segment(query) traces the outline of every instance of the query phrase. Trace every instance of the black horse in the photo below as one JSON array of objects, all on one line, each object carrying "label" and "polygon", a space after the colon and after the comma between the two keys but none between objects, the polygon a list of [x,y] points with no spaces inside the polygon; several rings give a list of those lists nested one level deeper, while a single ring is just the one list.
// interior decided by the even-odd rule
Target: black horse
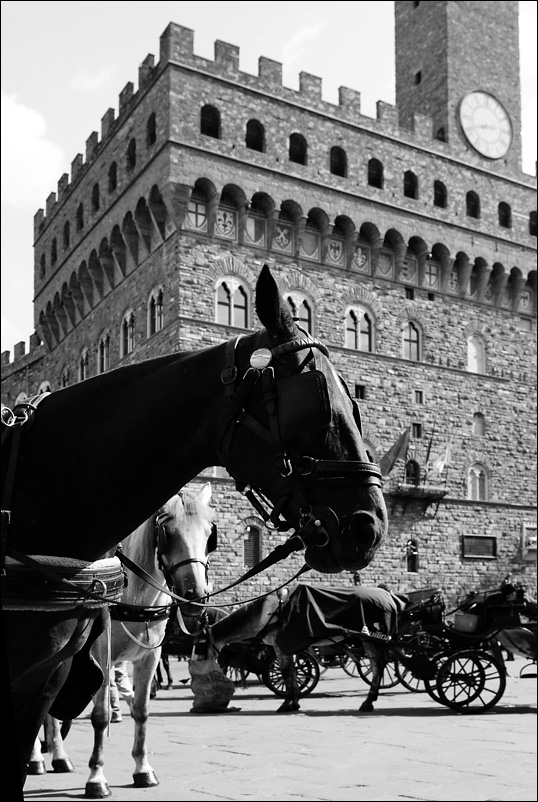
[{"label": "black horse", "polygon": [[[256,311],[264,329],[200,351],[170,355],[114,370],[48,395],[23,427],[2,413],[2,423],[7,424],[9,453],[2,462],[3,518],[8,527],[2,542],[6,573],[2,580],[3,625],[9,669],[21,776],[24,782],[28,758],[47,711],[61,719],[74,718],[101,684],[100,671],[88,660],[89,645],[104,627],[107,605],[120,597],[113,555],[116,545],[189,481],[209,466],[222,465],[235,478],[237,485],[278,530],[295,533],[277,549],[275,560],[304,547],[307,565],[325,573],[359,570],[369,564],[388,529],[379,469],[369,461],[361,435],[359,409],[329,359],[325,345],[298,329],[268,267],[263,268],[256,284]],[[40,575],[53,569],[84,591],[66,591],[55,608],[47,608],[43,588],[55,585]],[[27,559],[28,555],[40,555],[40,569]],[[75,675],[76,664],[86,664],[86,672]],[[94,563],[105,559],[104,576]]]}]

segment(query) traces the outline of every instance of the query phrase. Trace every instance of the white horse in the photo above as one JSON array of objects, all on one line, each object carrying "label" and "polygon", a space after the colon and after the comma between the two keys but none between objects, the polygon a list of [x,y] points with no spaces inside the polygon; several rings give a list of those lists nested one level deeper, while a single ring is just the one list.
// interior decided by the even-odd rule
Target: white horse
[{"label": "white horse", "polygon": [[[146,742],[151,683],[160,658],[171,601],[170,596],[163,591],[168,587],[184,599],[200,599],[208,594],[207,577],[208,555],[216,546],[215,510],[210,506],[211,484],[206,482],[197,494],[185,489],[174,496],[150,518],[120,544],[123,555],[146,572],[154,584],[148,584],[147,579],[127,569],[127,581],[117,613],[112,611],[109,670],[113,670],[113,663],[130,660],[133,664],[134,701],[131,715],[134,720],[134,741],[132,753],[135,763],[133,776],[135,787],[158,786],[158,780],[149,762]],[[108,681],[105,681],[94,698],[91,720],[94,730],[94,747],[89,761],[90,773],[85,790],[86,798],[103,798],[112,794],[104,773],[104,741],[111,714]],[[72,766],[64,750],[58,722],[50,717],[51,725],[47,739],[55,771],[73,771]],[[196,604],[179,604],[188,631],[197,629],[202,608]],[[108,647],[106,632],[92,646],[92,655],[103,668],[107,665]],[[42,761],[41,744],[37,740],[31,760]],[[41,773],[32,766],[32,773]]]}]

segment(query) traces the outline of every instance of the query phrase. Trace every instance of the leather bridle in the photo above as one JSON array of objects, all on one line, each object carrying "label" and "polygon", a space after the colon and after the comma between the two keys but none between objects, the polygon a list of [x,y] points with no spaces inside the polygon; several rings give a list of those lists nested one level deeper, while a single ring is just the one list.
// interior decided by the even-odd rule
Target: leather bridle
[{"label": "leather bridle", "polygon": [[[279,389],[273,365],[290,354],[305,351],[309,351],[302,363],[300,373],[294,377],[309,375],[301,372],[307,364],[314,359],[314,371],[326,382],[325,377],[318,368],[321,353],[328,357],[328,350],[323,343],[304,332],[305,336],[271,348],[265,347],[266,331],[260,331],[255,334],[257,348],[251,354],[249,368],[240,380],[235,362],[235,353],[240,337],[225,344],[225,366],[221,374],[221,381],[225,386],[229,404],[227,419],[223,432],[219,452],[223,464],[232,476],[234,437],[239,427],[246,427],[271,448],[276,466],[285,487],[277,499],[269,501],[260,489],[235,478],[237,489],[245,495],[265,521],[266,525],[279,531],[293,530],[305,547],[312,544],[321,547],[327,545],[331,537],[339,532],[346,515],[341,520],[332,508],[310,501],[309,486],[315,481],[351,481],[355,484],[381,487],[382,479],[379,467],[373,463],[354,460],[337,460],[319,459],[306,455],[299,455],[290,447],[286,446],[284,434],[281,430],[282,420],[278,407]],[[249,411],[249,403],[254,392],[261,392],[267,416],[267,426],[259,422]],[[351,400],[354,418],[360,433],[362,428],[357,402],[352,398],[343,379],[339,376],[344,391]],[[329,427],[330,418],[330,403],[325,385],[329,410],[329,419],[321,426],[323,415],[319,415],[309,430]],[[284,515],[284,507],[295,509],[299,523],[298,527]]]},{"label": "leather bridle", "polygon": [[[188,558],[181,561],[177,562],[170,566],[165,565],[163,558],[164,549],[163,545],[166,541],[166,525],[168,521],[173,520],[174,516],[167,512],[162,511],[156,515],[154,529],[154,546],[157,558],[158,567],[161,570],[168,585],[174,587],[172,576],[175,571],[185,565],[198,563],[204,567],[206,584],[208,580],[209,564],[209,556],[204,559],[196,558]],[[216,525],[212,523],[212,531],[208,539],[208,553],[216,549]],[[182,498],[182,492],[177,493]]]}]

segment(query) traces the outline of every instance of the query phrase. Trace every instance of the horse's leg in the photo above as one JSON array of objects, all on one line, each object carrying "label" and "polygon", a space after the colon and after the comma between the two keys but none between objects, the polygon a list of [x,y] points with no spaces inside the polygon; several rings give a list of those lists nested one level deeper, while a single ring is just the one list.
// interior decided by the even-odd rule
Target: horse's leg
[{"label": "horse's leg", "polygon": [[132,713],[135,727],[132,754],[135,764],[135,770],[133,776],[135,787],[147,787],[159,785],[158,780],[148,760],[148,753],[146,741],[147,737],[147,723],[149,712],[151,682],[160,658],[160,647],[154,650],[148,651],[141,660],[133,663],[134,670],[133,674],[134,696]]},{"label": "horse's leg", "polygon": [[19,747],[20,773],[23,788],[29,769],[29,763],[34,752],[40,731],[52,702],[56,697],[59,689],[64,683],[71,667],[71,659],[68,659],[53,671],[44,685],[25,692],[26,693],[12,693],[15,729],[15,739]]},{"label": "horse's leg", "polygon": [[368,694],[365,700],[360,707],[360,712],[372,712],[374,709],[373,703],[378,699],[379,691],[383,675],[387,662],[387,657],[384,646],[369,642],[363,641],[363,647],[372,669],[372,679]]},{"label": "horse's leg", "polygon": [[45,764],[43,756],[41,739],[40,739],[39,734],[35,741],[28,765],[28,775],[40,775],[45,773]]},{"label": "horse's leg", "polygon": [[55,773],[68,773],[74,771],[74,767],[64,747],[64,743],[61,731],[62,723],[57,719],[47,714],[46,727],[48,749],[52,757],[52,768]]},{"label": "horse's leg", "polygon": [[163,653],[161,656],[162,663],[166,673],[168,682],[167,688],[170,689],[173,685],[173,679],[170,668],[169,661],[169,655]]},{"label": "horse's leg", "polygon": [[94,733],[93,749],[89,761],[90,774],[85,787],[85,798],[98,799],[110,796],[111,792],[104,773],[104,747],[105,733],[111,717],[110,690],[110,674],[115,669],[112,665],[108,669],[109,659],[109,651],[108,634],[106,630],[92,645],[91,653],[103,670],[104,678],[103,684],[94,697],[91,721]]},{"label": "horse's leg", "polygon": [[299,700],[300,696],[297,680],[293,655],[287,655],[283,653],[275,642],[273,644],[277,658],[279,662],[281,674],[286,688],[286,694],[283,704],[277,709],[279,713],[297,712],[300,708]]}]

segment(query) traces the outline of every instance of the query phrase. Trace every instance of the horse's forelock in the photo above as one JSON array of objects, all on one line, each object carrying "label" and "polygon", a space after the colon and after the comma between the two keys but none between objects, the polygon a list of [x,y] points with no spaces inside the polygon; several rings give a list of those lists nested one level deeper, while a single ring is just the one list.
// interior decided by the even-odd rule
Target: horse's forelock
[{"label": "horse's forelock", "polygon": [[199,517],[210,522],[215,522],[217,513],[215,509],[208,504],[201,502],[198,498],[197,494],[187,490],[182,490],[180,494],[176,494],[164,504],[160,511],[168,514],[179,521],[191,517]]}]

